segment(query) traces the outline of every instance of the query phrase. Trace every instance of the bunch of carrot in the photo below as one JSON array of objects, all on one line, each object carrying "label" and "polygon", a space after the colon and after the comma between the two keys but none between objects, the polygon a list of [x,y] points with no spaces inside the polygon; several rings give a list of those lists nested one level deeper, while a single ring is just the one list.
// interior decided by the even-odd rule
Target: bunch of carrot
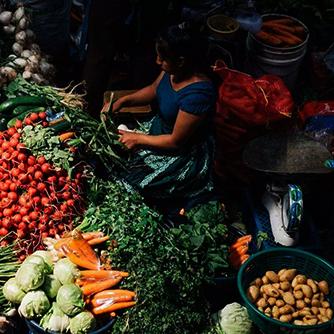
[{"label": "bunch of carrot", "polygon": [[136,304],[135,297],[135,293],[131,291],[119,289],[109,290],[118,285],[124,278],[130,276],[127,272],[112,270],[108,270],[104,268],[98,256],[91,246],[105,242],[109,237],[100,232],[94,232],[82,233],[74,229],[70,236],[58,240],[54,245],[54,249],[58,251],[62,256],[66,256],[72,262],[78,266],[85,269],[80,271],[80,277],[76,280],[76,284],[81,287],[82,292],[86,299],[86,302],[92,310],[93,314],[98,315],[104,313],[110,313],[113,317],[115,311],[122,309],[131,307]]},{"label": "bunch of carrot", "polygon": [[250,255],[248,254],[249,248],[249,244],[252,240],[252,236],[250,235],[246,235],[244,236],[239,238],[230,246],[229,251],[229,260],[231,264],[235,269],[239,269],[242,264],[248,259]]},{"label": "bunch of carrot", "polygon": [[283,18],[277,17],[264,21],[261,31],[256,34],[255,36],[264,43],[272,46],[281,47],[288,47],[295,46],[302,43],[305,38],[306,31],[305,31],[304,27],[294,20],[289,18]]}]

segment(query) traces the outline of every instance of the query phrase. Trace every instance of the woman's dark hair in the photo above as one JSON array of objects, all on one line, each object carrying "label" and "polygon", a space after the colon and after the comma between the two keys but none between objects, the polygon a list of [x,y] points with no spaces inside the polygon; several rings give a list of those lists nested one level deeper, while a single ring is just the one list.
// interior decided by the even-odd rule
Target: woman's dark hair
[{"label": "woman's dark hair", "polygon": [[163,32],[160,35],[156,41],[157,50],[162,59],[164,59],[176,64],[182,56],[183,60],[183,65],[181,70],[186,74],[201,73],[207,73],[209,67],[207,61],[207,53],[208,47],[207,38],[200,33],[197,29],[188,25],[183,24],[169,27]]}]

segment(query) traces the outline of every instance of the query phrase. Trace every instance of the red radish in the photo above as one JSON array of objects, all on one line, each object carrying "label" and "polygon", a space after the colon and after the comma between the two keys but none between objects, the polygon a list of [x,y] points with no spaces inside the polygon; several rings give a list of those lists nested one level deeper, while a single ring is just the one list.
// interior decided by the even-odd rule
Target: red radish
[{"label": "red radish", "polygon": [[46,113],[44,112],[40,112],[38,115],[40,119],[44,120],[46,117]]},{"label": "red radish", "polygon": [[46,161],[46,160],[43,156],[39,156],[41,157],[38,157],[37,162],[40,166],[41,165],[45,163]]},{"label": "red radish", "polygon": [[16,120],[15,124],[15,128],[22,128],[23,126],[23,124],[21,120]]}]

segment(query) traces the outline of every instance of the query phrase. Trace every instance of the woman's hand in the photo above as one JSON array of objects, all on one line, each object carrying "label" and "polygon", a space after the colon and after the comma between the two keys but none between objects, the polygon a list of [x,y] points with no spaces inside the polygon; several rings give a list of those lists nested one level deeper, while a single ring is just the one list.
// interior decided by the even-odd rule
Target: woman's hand
[{"label": "woman's hand", "polygon": [[121,130],[119,130],[119,134],[122,136],[119,138],[119,142],[123,143],[128,149],[134,149],[141,145],[142,144],[142,140],[141,140],[144,135],[140,133],[132,132]]},{"label": "woman's hand", "polygon": [[112,112],[114,113],[119,112],[121,108],[123,108],[126,101],[125,101],[124,97],[117,99],[112,105]]}]

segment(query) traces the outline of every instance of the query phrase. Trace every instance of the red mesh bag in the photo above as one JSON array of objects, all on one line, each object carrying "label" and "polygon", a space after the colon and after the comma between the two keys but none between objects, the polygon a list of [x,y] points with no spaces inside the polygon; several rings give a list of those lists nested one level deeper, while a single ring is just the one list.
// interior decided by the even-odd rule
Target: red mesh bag
[{"label": "red mesh bag", "polygon": [[261,134],[261,129],[264,129],[269,124],[290,119],[294,106],[293,98],[281,78],[273,75],[265,75],[257,79],[247,74],[234,70],[228,69],[224,62],[217,61],[214,70],[220,77],[223,80],[219,88],[217,106],[215,120],[215,130],[217,146],[215,164],[215,168],[218,175],[223,175],[225,167],[237,172],[241,168],[242,164],[241,157],[242,151],[246,143],[251,139]]},{"label": "red mesh bag", "polygon": [[318,115],[334,115],[334,102],[333,100],[331,101],[310,101],[305,103],[302,109],[298,114],[301,121],[304,124],[306,120],[310,117]]}]

